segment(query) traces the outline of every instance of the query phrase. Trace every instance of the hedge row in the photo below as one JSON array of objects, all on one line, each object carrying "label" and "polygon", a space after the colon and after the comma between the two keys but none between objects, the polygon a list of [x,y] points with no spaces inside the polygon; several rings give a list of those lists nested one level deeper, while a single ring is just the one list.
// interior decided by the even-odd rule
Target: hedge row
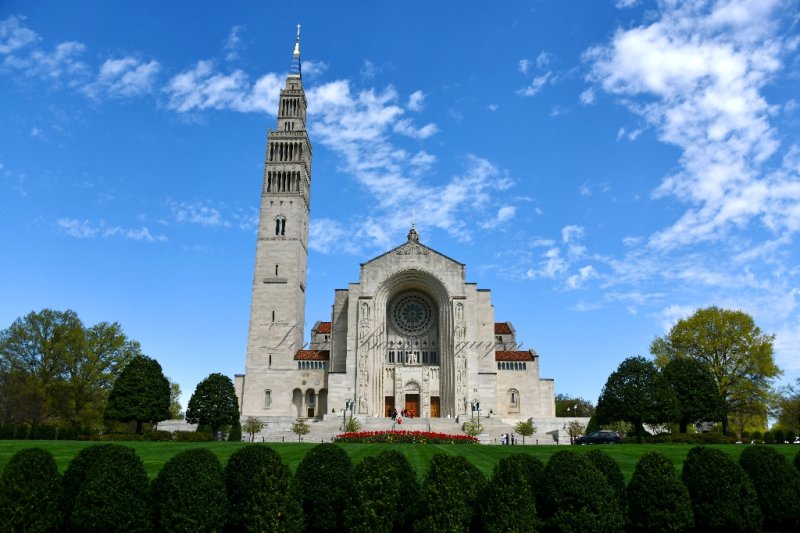
[{"label": "hedge row", "polygon": [[800,527],[800,472],[772,448],[762,446],[745,449],[738,463],[719,450],[697,447],[690,450],[680,475],[668,458],[654,451],[641,458],[629,483],[625,487],[618,465],[600,450],[582,454],[569,449],[556,452],[546,465],[526,453],[501,458],[488,481],[464,456],[436,455],[420,481],[404,455],[390,448],[353,466],[347,452],[332,443],[316,446],[301,461],[294,476],[273,449],[257,443],[235,450],[224,469],[216,455],[205,448],[184,450],[168,461],[151,484],[141,461],[133,449],[113,443],[83,448],[60,477],[51,453],[35,448],[21,450],[10,460],[0,478],[0,531],[260,531],[271,532],[320,531],[384,532],[399,531],[439,532],[562,531],[608,532],[645,531],[795,531]]},{"label": "hedge row", "polygon": [[[146,432],[142,434],[128,433],[109,433],[101,434],[89,427],[77,428],[64,428],[44,425],[35,427],[24,425],[6,424],[0,426],[0,440],[73,440],[112,441],[154,441],[205,442],[215,440],[210,432],[194,431],[169,431],[159,430]],[[232,431],[233,438],[228,440],[236,440],[236,434]],[[240,432],[237,440],[241,440]]]}]

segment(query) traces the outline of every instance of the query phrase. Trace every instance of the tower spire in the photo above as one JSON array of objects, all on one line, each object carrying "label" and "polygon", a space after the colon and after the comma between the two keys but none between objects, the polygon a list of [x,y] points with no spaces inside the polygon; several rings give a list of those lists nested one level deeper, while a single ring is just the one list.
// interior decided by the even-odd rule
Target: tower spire
[{"label": "tower spire", "polygon": [[290,70],[289,77],[301,77],[300,45],[300,32],[301,26],[298,22],[297,27],[297,33],[295,45],[293,52],[292,62]]}]

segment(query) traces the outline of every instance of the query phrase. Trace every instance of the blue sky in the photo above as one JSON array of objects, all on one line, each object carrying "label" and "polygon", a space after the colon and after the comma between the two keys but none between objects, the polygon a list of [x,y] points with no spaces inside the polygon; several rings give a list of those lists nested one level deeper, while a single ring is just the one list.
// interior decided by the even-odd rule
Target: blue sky
[{"label": "blue sky", "polygon": [[651,340],[700,306],[716,305],[748,311],[763,330],[775,334],[776,357],[787,381],[800,376],[800,122],[798,2],[783,0],[619,0],[484,2],[317,3],[73,2],[6,0],[0,10],[0,328],[34,309],[74,309],[87,324],[115,320],[181,384],[186,399],[206,374],[243,372],[266,131],[274,127],[277,95],[290,65],[296,23],[302,23],[303,70],[314,149],[307,324],[329,319],[334,290],[358,279],[358,264],[404,241],[414,209],[422,242],[466,264],[468,280],[491,290],[497,321],[513,321],[520,341],[540,353],[542,376],[555,378],[557,391],[596,400],[607,376],[625,357],[648,354]]}]

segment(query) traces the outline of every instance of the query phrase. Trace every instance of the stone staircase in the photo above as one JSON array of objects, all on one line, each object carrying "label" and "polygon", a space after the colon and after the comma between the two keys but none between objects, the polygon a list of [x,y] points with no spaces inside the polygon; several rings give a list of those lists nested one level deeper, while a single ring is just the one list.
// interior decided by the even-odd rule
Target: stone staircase
[{"label": "stone staircase", "polygon": [[[387,430],[428,431],[455,434],[462,434],[461,425],[470,417],[448,418],[403,418],[401,425],[388,418],[380,418],[357,416],[361,426],[359,431],[383,431]],[[290,431],[295,419],[294,417],[265,417],[266,427],[254,437],[255,442],[297,442],[299,437]],[[331,442],[336,435],[342,433],[343,420],[341,416],[326,414],[323,419],[307,419],[311,432],[302,437],[302,442]],[[482,444],[500,444],[500,436],[505,433],[513,433],[513,427],[518,421],[495,418],[481,417],[480,421],[484,431],[477,437]],[[549,432],[535,434],[525,439],[525,445],[556,445],[558,436]],[[194,431],[196,426],[180,421],[168,421],[159,424],[159,429]],[[522,437],[517,435],[517,445],[522,445]],[[250,435],[243,434],[243,439],[248,440]]]}]

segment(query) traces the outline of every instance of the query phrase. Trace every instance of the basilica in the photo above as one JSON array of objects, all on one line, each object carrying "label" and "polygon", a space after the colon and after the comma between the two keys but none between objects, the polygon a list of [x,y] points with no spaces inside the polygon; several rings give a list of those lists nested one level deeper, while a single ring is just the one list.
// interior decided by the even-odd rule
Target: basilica
[{"label": "basilica", "polygon": [[514,326],[509,322],[497,322],[489,291],[467,281],[465,265],[425,245],[413,222],[405,240],[396,247],[361,264],[357,281],[333,293],[332,315],[314,323],[309,344],[304,343],[306,283],[313,146],[307,132],[307,100],[303,89],[299,29],[291,68],[280,96],[276,129],[268,132],[255,262],[245,372],[236,376],[235,384],[242,416],[320,418],[345,409],[362,417],[387,417],[396,410],[426,418],[451,417],[477,412],[511,420],[555,417],[554,380],[540,378],[538,354],[533,350],[517,350]]}]

